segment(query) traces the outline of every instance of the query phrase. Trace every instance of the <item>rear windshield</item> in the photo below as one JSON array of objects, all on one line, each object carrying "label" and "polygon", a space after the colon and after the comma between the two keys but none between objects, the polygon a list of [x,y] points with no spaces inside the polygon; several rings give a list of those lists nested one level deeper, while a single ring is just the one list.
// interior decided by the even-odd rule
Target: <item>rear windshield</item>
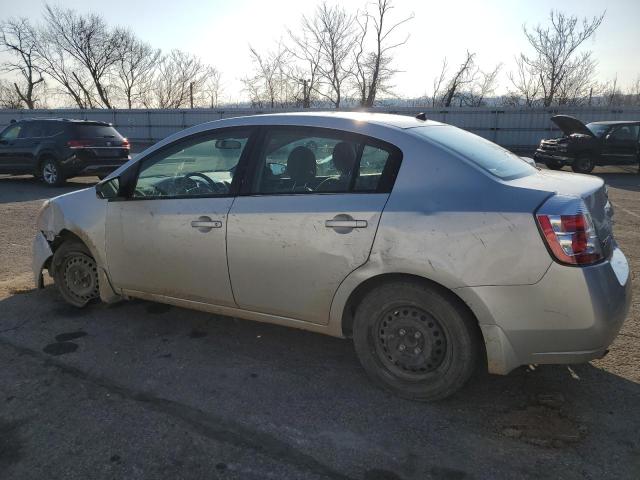
[{"label": "rear windshield", "polygon": [[447,126],[431,126],[427,127],[417,127],[409,129],[413,133],[443,146],[457,153],[493,175],[504,180],[508,180],[528,175],[534,172],[535,168],[528,164],[524,160],[507,150],[483,138],[458,128]]},{"label": "rear windshield", "polygon": [[84,124],[77,124],[72,126],[73,135],[79,138],[110,138],[121,139],[122,137],[115,129],[114,127],[106,125]]}]

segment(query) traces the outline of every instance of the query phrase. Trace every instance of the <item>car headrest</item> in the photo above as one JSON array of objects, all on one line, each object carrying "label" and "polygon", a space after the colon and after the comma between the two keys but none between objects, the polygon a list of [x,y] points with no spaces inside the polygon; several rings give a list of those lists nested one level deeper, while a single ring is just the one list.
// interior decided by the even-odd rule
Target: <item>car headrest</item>
[{"label": "car headrest", "polygon": [[332,155],[332,160],[336,169],[343,174],[349,174],[355,166],[356,158],[355,150],[351,144],[343,142],[335,144]]},{"label": "car headrest", "polygon": [[292,150],[288,157],[287,166],[286,170],[291,179],[297,184],[305,184],[316,177],[317,166],[314,153],[308,147],[298,146]]}]

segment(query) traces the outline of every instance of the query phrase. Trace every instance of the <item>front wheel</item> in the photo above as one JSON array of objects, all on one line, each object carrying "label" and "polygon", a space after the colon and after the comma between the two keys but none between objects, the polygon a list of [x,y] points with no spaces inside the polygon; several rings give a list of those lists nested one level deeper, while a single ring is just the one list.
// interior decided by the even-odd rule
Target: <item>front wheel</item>
[{"label": "front wheel", "polygon": [[55,251],[52,261],[52,272],[56,286],[64,300],[75,307],[81,308],[87,305],[90,301],[99,297],[98,271],[96,263],[87,247],[79,241],[67,240]]},{"label": "front wheel", "polygon": [[480,360],[480,336],[476,322],[472,315],[449,294],[437,288],[411,282],[394,282],[376,288],[365,297],[357,309],[354,322],[354,343],[357,354],[366,372],[374,382],[383,388],[401,397],[413,400],[430,401],[446,398],[461,388],[472,375]]},{"label": "front wheel", "polygon": [[43,182],[49,186],[60,186],[64,184],[66,180],[57,161],[52,158],[47,158],[42,161],[39,173],[39,177]]},{"label": "front wheel", "polygon": [[563,165],[561,162],[554,160],[546,160],[545,163],[548,169],[553,170],[559,170],[561,169]]},{"label": "front wheel", "polygon": [[577,173],[588,174],[592,172],[595,166],[594,161],[589,157],[580,157],[575,159],[572,166],[572,170]]}]

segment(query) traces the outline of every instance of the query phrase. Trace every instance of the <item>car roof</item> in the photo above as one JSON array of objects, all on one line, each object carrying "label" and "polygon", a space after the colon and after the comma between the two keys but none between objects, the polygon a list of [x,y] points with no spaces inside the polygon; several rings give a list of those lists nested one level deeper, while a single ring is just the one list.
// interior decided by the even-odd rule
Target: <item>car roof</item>
[{"label": "car roof", "polygon": [[57,118],[41,118],[35,117],[33,118],[27,118],[19,120],[18,123],[39,121],[52,122],[63,122],[73,124],[94,125],[107,126],[111,126],[111,124],[107,122],[92,120],[77,119]]},{"label": "car roof", "polygon": [[428,120],[421,120],[413,116],[385,113],[379,113],[352,111],[318,111],[316,112],[302,112],[282,113],[258,115],[242,118],[249,118],[264,119],[258,123],[270,124],[277,123],[277,121],[286,118],[288,123],[294,123],[298,118],[302,123],[309,119],[325,119],[330,120],[341,119],[399,128],[403,129],[436,124],[440,125],[439,122]]}]

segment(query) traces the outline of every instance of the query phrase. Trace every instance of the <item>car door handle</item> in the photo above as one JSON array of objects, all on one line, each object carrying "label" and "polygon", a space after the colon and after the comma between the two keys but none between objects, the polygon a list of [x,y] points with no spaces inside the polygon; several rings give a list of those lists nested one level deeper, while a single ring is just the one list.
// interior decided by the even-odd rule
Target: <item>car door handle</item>
[{"label": "car door handle", "polygon": [[214,228],[222,228],[222,222],[217,220],[213,220],[207,216],[202,216],[195,220],[191,221],[191,227],[197,229],[202,232],[207,232]]},{"label": "car door handle", "polygon": [[325,226],[329,228],[366,228],[368,224],[366,220],[338,220],[333,219],[333,220],[325,220]]}]

